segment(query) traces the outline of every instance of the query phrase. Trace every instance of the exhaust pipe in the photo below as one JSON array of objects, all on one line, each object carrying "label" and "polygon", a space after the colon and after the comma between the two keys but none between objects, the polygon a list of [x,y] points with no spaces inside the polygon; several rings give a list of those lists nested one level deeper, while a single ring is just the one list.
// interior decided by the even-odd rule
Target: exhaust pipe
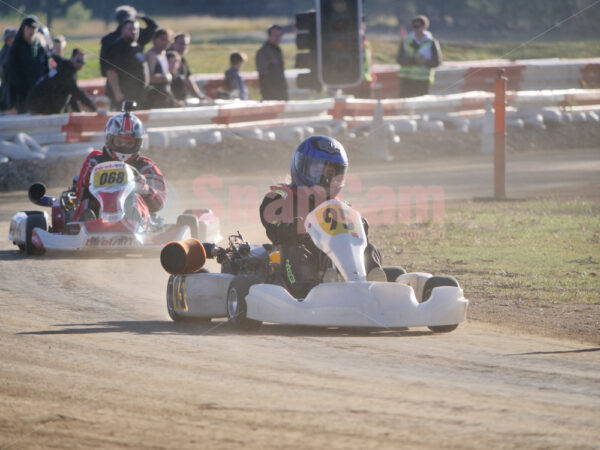
[{"label": "exhaust pipe", "polygon": [[45,196],[46,188],[44,184],[40,183],[35,183],[30,186],[28,193],[29,200],[33,203],[39,206],[51,207],[56,200],[56,197]]}]

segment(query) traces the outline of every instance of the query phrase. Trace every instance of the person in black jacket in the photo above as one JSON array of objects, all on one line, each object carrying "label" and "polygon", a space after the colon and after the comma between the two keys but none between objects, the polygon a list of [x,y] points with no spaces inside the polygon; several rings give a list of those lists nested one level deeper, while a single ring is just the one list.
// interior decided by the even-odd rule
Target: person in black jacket
[{"label": "person in black jacket", "polygon": [[81,102],[88,109],[92,111],[96,111],[95,105],[82,90],[77,87],[77,72],[82,68],[85,63],[85,53],[77,48],[73,50],[71,58],[68,60],[61,58],[56,60],[57,64],[56,68],[39,80],[30,91],[27,100],[27,109],[30,114],[56,114],[62,112],[71,99],[77,100],[70,104],[75,107],[78,112],[77,101]]},{"label": "person in black jacket", "polygon": [[4,30],[3,37],[4,45],[0,51],[0,77],[1,81],[0,88],[0,110],[4,111],[12,108],[12,99],[10,95],[10,91],[8,86],[6,74],[6,67],[8,60],[10,49],[17,33],[17,30],[13,28],[7,28]]},{"label": "person in black jacket", "polygon": [[267,30],[268,36],[267,40],[258,51],[255,58],[259,79],[259,85],[261,94],[263,100],[288,100],[288,87],[284,72],[284,61],[282,51],[279,46],[283,33],[282,27],[278,25],[273,25]]},{"label": "person in black jacket", "polygon": [[146,28],[140,29],[138,43],[142,51],[145,45],[151,41],[158,26],[156,22],[147,16],[139,16],[135,8],[125,5],[116,8],[115,13],[115,17],[118,23],[117,28],[113,31],[102,37],[101,41],[100,62],[100,68],[102,76],[107,76],[106,70],[110,67],[107,63],[107,58],[109,49],[121,36],[121,29],[126,21],[135,21],[137,18],[145,22]]},{"label": "person in black jacket", "polygon": [[22,22],[12,46],[10,50],[7,65],[7,75],[13,101],[18,113],[25,113],[27,109],[26,106],[26,99],[30,90],[38,80],[49,72],[48,56],[45,49],[36,37],[36,31],[38,27],[38,22],[35,16],[28,16]]},{"label": "person in black jacket", "polygon": [[121,36],[109,49],[106,60],[109,64],[107,68],[107,75],[106,94],[111,100],[113,110],[119,110],[122,102],[126,98],[135,102],[139,105],[145,105],[146,90],[149,80],[149,75],[146,57],[138,43],[139,33],[139,25],[137,21],[128,20],[121,26]]}]

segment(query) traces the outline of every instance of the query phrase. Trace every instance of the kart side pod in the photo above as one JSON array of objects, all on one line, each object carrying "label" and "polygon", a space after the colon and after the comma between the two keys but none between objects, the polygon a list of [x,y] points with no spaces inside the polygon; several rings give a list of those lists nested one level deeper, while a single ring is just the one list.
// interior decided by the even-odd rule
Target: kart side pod
[{"label": "kart side pod", "polygon": [[160,256],[161,264],[166,271],[171,274],[188,274],[198,272],[205,264],[207,256],[206,250],[203,244],[199,240],[191,238],[180,241],[168,242],[163,248]]}]

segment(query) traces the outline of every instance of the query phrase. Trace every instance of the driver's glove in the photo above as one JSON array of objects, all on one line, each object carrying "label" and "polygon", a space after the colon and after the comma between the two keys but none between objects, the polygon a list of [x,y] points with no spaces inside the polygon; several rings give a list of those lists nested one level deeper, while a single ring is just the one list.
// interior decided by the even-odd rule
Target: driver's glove
[{"label": "driver's glove", "polygon": [[147,183],[146,177],[138,172],[136,175],[135,179],[136,185],[136,192],[137,192],[143,195],[150,193],[150,188],[148,184]]}]

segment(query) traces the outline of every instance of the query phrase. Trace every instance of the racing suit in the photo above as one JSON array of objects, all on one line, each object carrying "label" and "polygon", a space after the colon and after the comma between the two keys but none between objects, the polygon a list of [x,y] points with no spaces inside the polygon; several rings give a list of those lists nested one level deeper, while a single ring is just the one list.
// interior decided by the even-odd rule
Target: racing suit
[{"label": "racing suit", "polygon": [[[150,158],[138,155],[133,160],[127,163],[139,171],[139,173],[145,177],[145,184],[141,185],[138,193],[132,194],[129,200],[134,204],[139,216],[137,219],[141,222],[149,219],[151,213],[157,212],[164,207],[167,198],[165,181],[161,172],[155,164]],[[98,218],[98,210],[99,206],[97,202],[89,193],[90,177],[92,170],[97,164],[109,161],[115,161],[108,154],[105,147],[102,151],[94,151],[87,157],[82,167],[77,181],[76,192],[78,207],[74,216],[75,221],[79,220],[82,212],[86,209],[92,209]]]},{"label": "racing suit", "polygon": [[[327,257],[314,243],[304,229],[303,222],[305,217],[300,217],[315,209],[321,203],[313,195],[307,196],[298,190],[298,186],[292,184],[272,186],[270,191],[266,194],[260,207],[260,217],[268,237],[281,251],[281,275],[288,290],[295,298],[304,298],[314,286],[320,283]],[[365,267],[367,273],[375,267],[381,267],[381,256],[379,252],[372,244],[368,243],[365,252]],[[368,237],[368,222],[363,218],[363,226]]]}]

